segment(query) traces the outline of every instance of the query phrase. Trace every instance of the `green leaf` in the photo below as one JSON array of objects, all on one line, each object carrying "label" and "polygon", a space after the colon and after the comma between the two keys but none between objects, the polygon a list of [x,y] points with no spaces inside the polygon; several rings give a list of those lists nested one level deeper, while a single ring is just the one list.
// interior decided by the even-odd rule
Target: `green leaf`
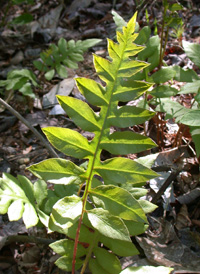
[{"label": "green leaf", "polygon": [[100,106],[108,104],[104,94],[105,92],[105,90],[103,86],[91,79],[83,78],[76,78],[76,83],[80,91],[90,103],[96,106]]},{"label": "green leaf", "polygon": [[46,227],[48,227],[49,219],[49,213],[48,215],[38,208],[37,211],[39,218],[42,224]]},{"label": "green leaf", "polygon": [[29,203],[25,203],[24,208],[24,212],[22,218],[23,216],[23,220],[25,224],[26,228],[29,228],[36,225],[38,222],[38,217],[36,213],[36,211],[34,207],[35,206]]},{"label": "green leaf", "polygon": [[119,155],[124,155],[132,153],[136,153],[155,147],[156,145],[151,139],[145,136],[140,135],[136,133],[129,131],[118,132],[116,131],[106,138],[106,137],[102,138],[102,140],[100,144],[102,149],[104,149],[108,151],[112,154]]},{"label": "green leaf", "polygon": [[[100,235],[100,242],[102,242],[105,246],[111,250],[116,254],[119,256],[133,256],[139,254],[138,250],[137,249],[133,243],[131,242],[124,241],[116,239],[112,239],[107,237],[103,235]],[[140,232],[141,233],[143,233],[141,229]],[[141,224],[140,222],[139,224]]]},{"label": "green leaf", "polygon": [[36,199],[38,206],[40,207],[45,199],[46,199],[48,194],[47,193],[47,185],[45,181],[41,180],[37,180],[34,184],[34,195]]},{"label": "green leaf", "polygon": [[162,98],[164,99],[160,99],[159,102],[160,103],[156,108],[155,110],[158,111],[162,112],[166,112],[166,119],[172,118],[176,118],[176,121],[179,122],[183,115],[189,111],[191,111],[190,110],[184,107],[177,102],[175,101],[173,101],[169,98]]},{"label": "green leaf", "polygon": [[[52,195],[51,197],[52,192],[54,193],[55,192],[51,191],[53,192],[48,191],[48,198],[42,206],[42,210],[47,214],[48,214],[49,217],[52,212],[52,209],[55,204],[59,199],[60,198],[55,195],[57,194],[54,194],[54,196]],[[49,222],[48,221],[46,227],[48,227]]]},{"label": "green leaf", "polygon": [[161,266],[153,267],[155,266],[143,266],[135,267],[131,266],[131,267],[126,268],[119,274],[130,274],[134,273],[139,274],[170,274],[173,270],[173,268],[172,268]]},{"label": "green leaf", "polygon": [[111,126],[114,126],[123,128],[139,124],[141,124],[150,119],[155,115],[155,113],[144,109],[133,106],[123,106],[119,108],[114,112],[108,116],[108,121]]},{"label": "green leaf", "polygon": [[78,99],[72,97],[62,96],[57,96],[59,103],[68,115],[72,118],[76,125],[80,127],[84,130],[93,132],[94,131],[98,131],[100,130],[100,126],[98,122],[98,118],[94,111],[90,108],[88,104]]},{"label": "green leaf", "polygon": [[[130,185],[126,184],[126,190],[128,190],[135,199],[138,199],[146,195],[147,195],[148,190],[147,189],[134,187],[130,184],[128,184]],[[130,186],[130,188],[127,188],[127,186]]]},{"label": "green leaf", "polygon": [[130,101],[135,99],[139,97],[149,89],[152,85],[152,84],[140,81],[135,81],[131,79],[126,80],[128,81],[121,81],[121,83],[117,86],[115,92],[114,90],[113,99],[114,101],[117,100],[124,102]]},{"label": "green leaf", "polygon": [[155,96],[157,98],[168,98],[172,96],[175,96],[178,92],[178,90],[177,89],[167,85],[160,85],[156,87],[151,91],[150,95]]},{"label": "green leaf", "polygon": [[[110,274],[116,274],[120,273],[122,269],[121,266],[119,259],[112,253],[102,248],[96,247],[93,252],[99,265],[102,265],[103,269],[107,271]],[[102,263],[103,261],[103,265]]]},{"label": "green leaf", "polygon": [[36,77],[33,72],[27,69],[23,69],[19,70],[13,70],[8,73],[7,77],[8,79],[19,78],[23,78],[21,77],[29,79],[33,84],[35,86],[37,86],[37,82],[36,79],[37,81]]},{"label": "green leaf", "polygon": [[3,87],[7,85],[9,81],[10,80],[0,80],[0,87]]},{"label": "green leaf", "polygon": [[127,23],[116,11],[112,10],[111,12],[113,16],[113,19],[117,27],[117,31],[121,31],[124,26],[127,26]]},{"label": "green leaf", "polygon": [[24,211],[24,204],[22,200],[16,200],[9,206],[8,211],[8,216],[10,221],[15,221],[19,220],[22,216]]},{"label": "green leaf", "polygon": [[181,4],[175,3],[171,5],[170,4],[169,9],[172,13],[173,12],[180,10],[184,9],[183,8],[183,6]]},{"label": "green leaf", "polygon": [[200,79],[196,72],[192,69],[188,69],[186,70],[177,65],[176,65],[172,67],[173,69],[176,73],[175,78],[174,76],[174,80],[181,82],[192,82],[196,80],[199,80]]},{"label": "green leaf", "polygon": [[29,23],[33,21],[33,16],[29,13],[23,13],[23,14],[17,17],[11,21],[11,24],[15,24],[22,25]]},{"label": "green leaf", "polygon": [[32,184],[26,177],[19,175],[18,180],[9,174],[4,174],[0,182],[0,213],[4,215],[8,211],[8,216],[10,220],[17,220],[22,217],[27,229],[34,226],[38,223],[38,218],[35,207],[35,203],[33,193],[33,188]]},{"label": "green leaf", "polygon": [[122,63],[119,70],[118,74],[119,76],[117,77],[130,77],[134,75],[140,71],[146,68],[149,64],[141,61],[140,62],[138,61],[134,61],[136,60],[130,61],[127,60],[123,62]]},{"label": "green leaf", "polygon": [[77,184],[70,184],[66,185],[62,184],[58,184],[54,185],[54,191],[57,196],[61,198],[64,198],[66,196],[71,196],[77,193],[78,193],[79,187],[79,185]]},{"label": "green leaf", "polygon": [[142,200],[142,199],[138,201],[144,212],[146,214],[153,212],[157,207],[157,206],[150,202],[146,200]]},{"label": "green leaf", "polygon": [[20,187],[22,187],[24,192],[31,203],[34,204],[35,200],[34,195],[33,185],[29,179],[24,176],[20,175],[18,175],[17,178],[20,184]]},{"label": "green leaf", "polygon": [[30,83],[25,83],[27,84],[24,84],[22,88],[19,89],[20,92],[25,96],[29,96],[31,98],[35,99],[36,98],[35,94],[34,94]]},{"label": "green leaf", "polygon": [[37,70],[38,69],[39,71],[43,71],[43,67],[44,65],[41,61],[37,60],[36,60],[32,62],[34,63],[33,64]]},{"label": "green leaf", "polygon": [[94,208],[96,209],[88,210],[87,212],[88,218],[93,227],[100,233],[103,235],[113,239],[118,239],[124,241],[131,242],[128,231],[122,220],[118,217],[112,215],[107,211],[100,208]]},{"label": "green leaf", "polygon": [[[79,242],[85,244],[86,247],[90,246],[88,245],[93,245],[94,241],[95,241],[96,235],[97,232],[93,232],[95,231],[91,228],[91,224],[90,227],[85,225],[86,224],[82,223],[79,238]],[[76,238],[76,233],[78,226],[79,219],[73,225],[66,230],[65,229],[65,233],[69,238],[74,239]]]},{"label": "green leaf", "polygon": [[196,80],[198,81],[193,81],[195,82],[185,84],[183,87],[181,87],[179,94],[185,94],[194,93],[198,93],[198,92],[200,88],[200,80]]},{"label": "green leaf", "polygon": [[69,55],[70,60],[74,61],[75,62],[79,62],[84,60],[83,56],[81,55],[83,54],[77,53],[71,53],[73,54]]},{"label": "green leaf", "polygon": [[23,85],[27,83],[27,78],[25,77],[20,77],[22,76],[11,79],[8,79],[6,85],[6,90],[17,90],[23,87]]},{"label": "green leaf", "polygon": [[78,67],[77,63],[73,61],[68,58],[69,59],[66,59],[62,60],[63,64],[69,68],[73,69],[77,69]]},{"label": "green leaf", "polygon": [[139,163],[148,168],[151,168],[155,161],[158,156],[158,153],[154,154],[152,154],[141,157],[134,160],[135,161]]},{"label": "green leaf", "polygon": [[151,76],[153,80],[156,84],[164,83],[172,79],[173,79],[173,78],[176,74],[176,73],[172,68],[168,67],[164,67],[162,68],[156,72]]},{"label": "green leaf", "polygon": [[84,51],[88,50],[88,48],[92,47],[101,42],[103,40],[101,39],[91,38],[93,39],[88,39],[81,41],[81,43],[80,47],[82,51]]},{"label": "green leaf", "polygon": [[56,70],[59,76],[63,78],[67,78],[68,77],[68,73],[65,66],[61,65],[62,64],[57,64],[55,67]]},{"label": "green leaf", "polygon": [[59,200],[53,207],[52,212],[50,216],[49,223],[49,227],[52,231],[56,231],[60,233],[64,233],[65,235],[65,230],[66,230],[76,222],[82,211],[82,202],[81,198],[74,195],[73,196],[65,197]]},{"label": "green leaf", "polygon": [[98,207],[101,207],[110,212],[110,214],[114,215],[126,220],[132,220],[140,222],[147,222],[147,221],[146,217],[142,208],[136,199],[127,191],[121,188],[115,186],[109,185],[104,185],[97,187],[94,189],[90,190],[90,196],[94,202]]},{"label": "green leaf", "polygon": [[186,54],[191,60],[191,61],[195,63],[194,64],[200,68],[200,59],[199,54],[200,50],[200,46],[199,44],[191,43],[186,41],[182,41],[182,44]]},{"label": "green leaf", "polygon": [[[50,53],[49,51],[46,55],[45,53],[45,58],[43,58],[43,60],[45,64],[46,66],[47,64],[48,70],[52,71],[49,69],[51,68],[53,69],[55,65],[55,59],[54,61],[52,57],[52,53],[49,49]],[[57,58],[59,59],[60,56],[59,55],[56,59],[56,61],[58,61]],[[49,75],[51,76],[51,74],[49,71]],[[41,54],[42,56],[42,53]],[[53,75],[53,72],[52,73]]]},{"label": "green leaf", "polygon": [[[0,178],[0,187],[1,185],[0,192],[0,214],[4,214],[8,212],[10,205],[12,205],[13,202],[21,200],[22,203],[23,201],[23,204],[28,204],[32,202],[30,201],[29,201],[24,191],[21,186],[20,181],[15,178],[11,175],[6,173],[3,173],[3,176],[1,180]],[[19,210],[18,214],[17,211],[18,209],[16,207],[16,215],[20,216],[22,208],[21,203],[19,203]],[[34,226],[37,222],[35,224],[35,216],[33,216],[32,214],[33,220],[33,224]],[[11,218],[13,218],[12,209],[14,207],[11,207]],[[36,212],[34,212],[34,214],[37,218]]]},{"label": "green leaf", "polygon": [[[61,239],[63,240],[59,240],[49,245],[53,250],[55,252],[62,256],[65,255],[66,255],[70,258],[71,256],[71,260],[73,258],[74,242],[73,240],[67,239]],[[77,253],[77,257],[81,257],[85,255],[87,252],[87,250],[80,244],[78,244]]]},{"label": "green leaf", "polygon": [[[108,48],[109,56],[114,60],[119,58],[119,54],[120,50],[122,53],[123,49],[122,45],[119,44],[112,41],[113,40],[108,39]],[[143,50],[143,47],[132,43],[129,47],[128,46],[127,52],[124,53],[124,57],[128,57],[133,56],[137,54],[142,50]],[[122,66],[120,66],[122,70],[127,66],[127,60],[128,59],[124,58],[124,63],[120,64]],[[137,61],[137,62],[133,64],[137,64],[136,67],[136,69],[138,69],[137,66],[142,66],[142,63]],[[146,68],[147,64],[146,63],[144,64],[143,62],[143,64]],[[132,68],[132,66],[130,62],[131,67],[129,68]]]},{"label": "green leaf", "polygon": [[157,65],[158,67],[160,55],[160,39],[158,35],[150,37],[146,45],[146,48],[141,52],[140,52],[138,56],[139,60],[147,60],[150,64],[148,68],[149,71],[152,71]]},{"label": "green leaf", "polygon": [[0,214],[4,214],[8,212],[8,217],[12,220],[16,220],[22,217],[27,229],[34,226],[38,223],[38,218],[35,207],[32,184],[26,177],[22,176],[18,176],[18,180],[11,175],[4,173],[2,179],[0,179]]},{"label": "green leaf", "polygon": [[135,41],[135,43],[139,45],[146,44],[148,41],[150,37],[151,33],[151,28],[148,26],[144,26],[146,27],[143,27],[140,31],[138,36]]},{"label": "green leaf", "polygon": [[79,133],[73,130],[66,128],[53,127],[49,127],[47,128],[43,128],[43,132],[44,132],[51,143],[55,148],[61,151],[67,155],[77,158],[85,158],[89,156],[89,155],[93,155],[93,151],[92,148],[89,143],[88,140]]},{"label": "green leaf", "polygon": [[[72,258],[66,255],[61,257],[57,260],[56,260],[55,264],[61,269],[68,272],[70,271],[71,273],[72,269]],[[82,265],[84,261],[78,258],[77,260],[76,258],[75,270],[78,270]]]},{"label": "green leaf", "polygon": [[180,18],[176,12],[175,16],[173,15],[170,16],[165,19],[167,19],[166,21],[166,25],[172,28],[175,28],[176,30],[177,26],[179,26],[183,25],[183,22],[181,16]]},{"label": "green leaf", "polygon": [[48,81],[52,80],[53,76],[54,78],[55,71],[56,70],[52,69],[50,70],[47,72],[46,72],[44,76],[45,76],[45,77]]},{"label": "green leaf", "polygon": [[184,114],[180,120],[181,123],[191,126],[200,126],[200,111],[199,109],[197,110],[190,110],[186,113]]},{"label": "green leaf", "polygon": [[130,183],[136,185],[158,176],[155,172],[134,161],[125,158],[117,157],[118,158],[113,158],[105,161],[95,166],[95,170],[103,177],[105,183],[108,184],[118,184],[122,185],[126,183]]},{"label": "green leaf", "polygon": [[136,236],[145,232],[148,227],[148,224],[143,223],[139,222],[132,221],[126,220],[124,220],[124,222],[125,224],[128,229],[130,235],[135,236]]},{"label": "green leaf", "polygon": [[197,93],[194,97],[197,103],[200,104],[200,93]]},{"label": "green leaf", "polygon": [[76,183],[77,184],[81,183],[83,179],[82,180],[80,176],[84,174],[84,170],[81,168],[77,166],[72,162],[68,160],[63,159],[59,159],[55,158],[57,159],[48,159],[41,162],[33,165],[28,168],[34,175],[49,182],[57,184],[62,184],[67,185],[72,183]]},{"label": "green leaf", "polygon": [[113,81],[115,77],[114,72],[112,68],[112,63],[106,59],[96,55],[94,55],[94,62],[95,68],[97,72],[99,77],[104,81],[106,82]]},{"label": "green leaf", "polygon": [[92,272],[90,273],[97,274],[111,274],[105,270],[102,266],[102,262],[100,265],[95,259],[91,258],[89,262],[89,268]]},{"label": "green leaf", "polygon": [[67,42],[63,37],[59,39],[58,44],[59,51],[63,54],[65,54],[67,51]]}]

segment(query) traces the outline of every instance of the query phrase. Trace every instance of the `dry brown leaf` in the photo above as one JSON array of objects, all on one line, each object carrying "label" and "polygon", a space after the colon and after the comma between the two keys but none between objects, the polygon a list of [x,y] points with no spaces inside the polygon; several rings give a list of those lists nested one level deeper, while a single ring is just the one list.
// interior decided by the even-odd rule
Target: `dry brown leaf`
[{"label": "dry brown leaf", "polygon": [[185,204],[183,205],[182,206],[179,213],[177,215],[175,226],[178,230],[179,230],[186,227],[191,226],[191,221],[188,215],[188,210],[186,205]]}]

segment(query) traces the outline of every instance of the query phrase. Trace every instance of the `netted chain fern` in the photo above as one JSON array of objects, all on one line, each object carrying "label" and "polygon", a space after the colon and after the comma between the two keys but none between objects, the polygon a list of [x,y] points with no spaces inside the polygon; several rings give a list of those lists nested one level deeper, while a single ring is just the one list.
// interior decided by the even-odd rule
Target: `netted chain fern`
[{"label": "netted chain fern", "polygon": [[[112,61],[94,55],[94,63],[96,71],[103,83],[100,84],[93,80],[85,78],[77,78],[76,82],[80,91],[91,105],[100,107],[100,112],[96,114],[87,103],[71,97],[58,96],[59,103],[76,125],[83,130],[94,133],[93,139],[89,141],[77,131],[66,128],[48,127],[43,129],[48,139],[54,147],[69,156],[85,160],[84,167],[78,166],[69,160],[59,159],[47,159],[28,168],[39,178],[41,182],[47,181],[55,184],[55,189],[62,184],[64,194],[57,190],[61,195],[61,199],[56,198],[48,221],[47,213],[43,204],[44,216],[39,206],[39,218],[44,224],[48,223],[49,231],[56,231],[66,235],[66,238],[49,245],[60,257],[56,262],[57,267],[75,274],[75,269],[81,269],[81,274],[85,271],[87,264],[92,274],[121,273],[121,265],[117,256],[131,256],[139,253],[130,237],[143,233],[148,226],[147,219],[145,214],[155,209],[154,205],[138,198],[145,195],[146,191],[142,187],[146,181],[157,176],[155,172],[137,162],[122,156],[131,153],[136,153],[153,148],[156,144],[149,138],[124,128],[143,123],[152,117],[154,113],[144,109],[127,105],[119,107],[119,101],[126,102],[136,99],[148,90],[152,84],[141,81],[134,81],[131,77],[148,66],[146,62],[138,61],[132,58],[144,49],[133,43],[138,34],[134,33],[136,20],[136,13],[123,29],[123,33],[117,32],[117,44],[108,38],[108,52]],[[103,149],[116,156],[102,162],[101,157]],[[38,198],[38,192],[34,194]],[[8,202],[12,205],[12,199]]]}]

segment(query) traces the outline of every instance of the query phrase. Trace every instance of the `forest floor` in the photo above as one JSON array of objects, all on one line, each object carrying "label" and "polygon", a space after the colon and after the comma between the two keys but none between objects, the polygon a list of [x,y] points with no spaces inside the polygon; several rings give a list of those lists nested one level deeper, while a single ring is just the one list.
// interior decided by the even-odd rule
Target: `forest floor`
[{"label": "forest floor", "polygon": [[[185,133],[177,139],[179,127],[174,121],[163,120],[165,124],[162,140],[163,144],[157,148],[157,164],[173,168],[174,173],[164,170],[159,171],[161,176],[147,184],[149,200],[153,200],[159,207],[149,217],[150,228],[145,235],[136,238],[136,243],[141,252],[140,256],[129,257],[122,260],[123,268],[129,265],[161,265],[175,268],[176,274],[187,273],[200,273],[200,203],[199,160],[195,152],[195,148],[188,130],[185,125]],[[66,94],[80,99],[80,95],[74,82],[73,77],[82,76],[97,80],[98,78],[94,69],[92,53],[105,57],[107,56],[107,43],[106,38],[114,39],[116,27],[111,12],[114,1],[81,0],[65,1],[63,7],[61,1],[51,0],[38,0],[32,5],[14,5],[9,1],[2,1],[0,13],[1,22],[0,31],[0,80],[5,80],[8,72],[13,69],[29,68],[35,70],[32,62],[39,57],[40,52],[48,48],[49,43],[56,43],[60,38],[80,40],[92,38],[100,38],[101,42],[84,54],[84,61],[80,62],[78,69],[68,69],[68,77],[62,84]],[[16,222],[9,222],[6,214],[0,217],[0,274],[37,273],[44,273],[55,274],[64,272],[56,268],[54,264],[57,257],[44,242],[34,243],[39,238],[49,238],[43,228],[26,229],[21,220]],[[25,168],[40,161],[51,157],[51,153],[37,138],[32,131],[2,106],[0,106],[0,177],[4,171],[15,176],[19,174],[27,176],[33,182],[36,178]],[[29,124],[42,134],[41,128],[48,126],[61,126],[75,128],[71,120],[59,109],[55,105],[55,90],[62,79],[55,76],[52,81],[46,82],[42,89],[36,88],[34,92],[38,98],[34,100],[17,92],[11,94],[1,88],[0,97],[4,99],[11,97],[9,104],[25,118]],[[114,8],[127,22],[138,9],[138,22],[141,28],[148,24],[151,28],[153,34],[156,30],[160,36],[161,28],[163,7],[161,1],[146,1],[118,0]],[[178,12],[184,23],[181,39],[200,44],[200,4],[196,1],[180,1],[184,8]],[[197,69],[183,53],[177,37],[170,36],[167,45],[164,59],[167,64]],[[34,19],[30,24],[13,24],[12,20],[18,15],[27,11],[31,13]],[[150,137],[157,141],[158,121],[152,120],[147,131],[151,129]],[[181,98],[183,106],[190,107],[192,98],[191,94],[184,94]],[[167,186],[160,195],[155,198],[155,193],[167,180]],[[27,242],[16,241],[15,235],[22,235],[27,236]],[[133,2],[147,3],[138,8]],[[143,155],[128,155],[134,159]],[[34,240],[30,243],[30,236],[34,236]],[[90,138],[89,132],[84,135]],[[143,131],[142,124],[139,130]],[[57,233],[53,237],[58,238]],[[165,117],[160,115],[161,120]]]}]

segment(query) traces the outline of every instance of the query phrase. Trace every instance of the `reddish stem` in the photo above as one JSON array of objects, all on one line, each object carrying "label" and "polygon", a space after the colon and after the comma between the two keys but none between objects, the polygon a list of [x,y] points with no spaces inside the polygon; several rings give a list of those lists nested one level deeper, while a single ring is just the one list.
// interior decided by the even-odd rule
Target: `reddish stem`
[{"label": "reddish stem", "polygon": [[81,225],[83,219],[84,211],[83,209],[82,212],[82,213],[79,220],[78,225],[76,232],[76,234],[74,246],[73,256],[72,265],[72,274],[75,274],[75,270],[76,258],[77,249],[79,237]]}]

